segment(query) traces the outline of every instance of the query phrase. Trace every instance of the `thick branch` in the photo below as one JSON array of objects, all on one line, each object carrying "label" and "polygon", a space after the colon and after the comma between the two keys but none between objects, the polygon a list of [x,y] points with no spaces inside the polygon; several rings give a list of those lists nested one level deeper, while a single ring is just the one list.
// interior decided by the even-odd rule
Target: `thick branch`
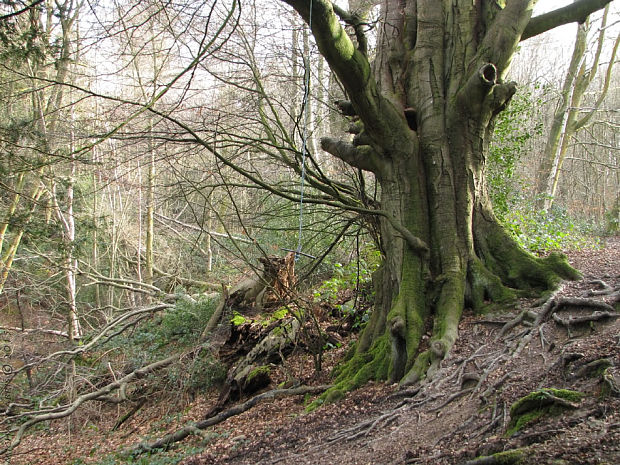
[{"label": "thick branch", "polygon": [[340,159],[353,167],[372,172],[376,172],[379,166],[377,153],[371,147],[366,145],[357,147],[341,140],[326,137],[321,139],[321,148],[325,151]]},{"label": "thick branch", "polygon": [[367,39],[363,29],[363,27],[365,24],[357,14],[351,13],[341,8],[336,5],[333,5],[334,10],[337,15],[344,21],[348,24],[352,26],[355,32],[356,37],[358,44],[358,48],[363,55],[367,57],[368,46]]},{"label": "thick branch", "polygon": [[513,0],[506,3],[506,7],[497,14],[494,21],[488,29],[479,48],[478,57],[476,67],[480,67],[487,63],[493,63],[496,67],[498,71],[498,76],[500,81],[505,75],[523,32],[530,21],[533,6],[531,0]]},{"label": "thick branch", "polygon": [[327,0],[312,0],[312,13],[309,8],[311,3],[306,0],[283,0],[297,11],[307,23],[311,22],[312,32],[321,52],[346,87],[355,91],[367,86],[370,79],[370,66],[365,56],[356,48],[339,22],[331,2]]},{"label": "thick branch", "polygon": [[603,8],[612,1],[610,0],[578,0],[567,6],[533,18],[530,21],[521,36],[521,41],[523,41],[557,27],[574,22],[583,23],[590,14]]},{"label": "thick branch", "polygon": [[[357,115],[361,118],[365,125],[366,130],[373,140],[383,147],[386,152],[397,152],[403,150],[402,139],[412,136],[401,109],[397,109],[391,101],[380,94],[371,72],[370,64],[366,56],[359,50],[355,46],[340,23],[330,0],[314,0],[310,3],[306,0],[282,0],[294,8],[311,27],[313,35],[320,51],[345,88]],[[405,137],[385,137],[386,134],[394,134],[399,132]],[[312,12],[310,12],[309,4],[312,4]]]}]

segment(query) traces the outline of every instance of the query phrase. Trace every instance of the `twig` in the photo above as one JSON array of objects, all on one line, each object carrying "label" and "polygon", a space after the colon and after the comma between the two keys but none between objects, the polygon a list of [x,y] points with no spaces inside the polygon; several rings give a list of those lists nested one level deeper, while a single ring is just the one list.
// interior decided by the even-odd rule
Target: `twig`
[{"label": "twig", "polygon": [[446,406],[453,401],[473,391],[474,391],[474,387],[465,389],[453,394],[445,401],[438,406],[428,410],[430,411],[428,412],[434,412],[440,410]]}]

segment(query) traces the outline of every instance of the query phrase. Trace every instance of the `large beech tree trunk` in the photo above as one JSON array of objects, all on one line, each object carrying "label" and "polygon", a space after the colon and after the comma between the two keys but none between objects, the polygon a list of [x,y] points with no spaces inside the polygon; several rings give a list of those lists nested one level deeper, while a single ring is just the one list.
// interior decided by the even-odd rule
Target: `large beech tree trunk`
[{"label": "large beech tree trunk", "polygon": [[[495,117],[509,103],[517,84],[503,81],[519,41],[562,23],[583,19],[581,8],[600,9],[607,1],[579,1],[565,11],[561,22],[556,15],[530,19],[534,1],[510,0],[503,9],[494,1],[383,0],[376,57],[372,65],[368,59],[362,25],[354,14],[339,9],[326,0],[286,0],[310,24],[320,51],[343,84],[359,121],[353,141],[322,138],[322,148],[351,165],[374,173],[381,189],[380,205],[376,213],[380,223],[379,245],[385,261],[375,277],[376,307],[352,357],[340,372],[339,389],[351,389],[372,378],[413,383],[433,373],[456,340],[458,324],[465,305],[478,309],[487,301],[505,301],[520,292],[544,291],[557,285],[561,278],[574,278],[577,274],[558,256],[538,260],[521,249],[500,226],[491,209],[484,178],[487,150]],[[430,328],[431,339],[422,338]],[[348,24],[350,35],[342,27]]]}]

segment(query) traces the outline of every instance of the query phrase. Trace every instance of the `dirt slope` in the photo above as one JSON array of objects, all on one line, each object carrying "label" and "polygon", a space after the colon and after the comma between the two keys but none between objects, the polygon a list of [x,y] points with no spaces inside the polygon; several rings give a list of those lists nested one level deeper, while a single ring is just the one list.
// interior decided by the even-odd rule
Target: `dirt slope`
[{"label": "dirt slope", "polygon": [[[609,359],[613,365],[607,372],[620,381],[620,321],[616,319],[573,327],[569,333],[566,328],[549,319],[529,334],[523,334],[529,328],[519,325],[507,333],[505,338],[496,339],[502,327],[503,315],[479,317],[469,315],[462,321],[459,341],[443,365],[440,381],[427,385],[414,396],[403,397],[397,387],[374,384],[350,394],[338,404],[326,406],[310,414],[301,414],[302,407],[291,399],[258,407],[234,420],[234,436],[211,446],[211,451],[184,461],[186,465],[211,464],[391,464],[460,464],[479,456],[520,448],[524,450],[523,463],[552,464],[620,464],[620,398],[600,395],[605,386],[599,374],[586,375],[583,366],[600,359]],[[520,398],[542,388],[570,389],[586,393],[583,401],[555,416],[545,416],[527,425],[513,436],[505,435],[510,421],[510,406]],[[585,274],[582,281],[567,284],[558,297],[577,297],[598,286],[590,281],[597,279],[617,288],[620,284],[620,242],[616,239],[609,241],[604,250],[571,253],[571,262]],[[556,313],[563,319],[592,314],[592,309],[570,306]],[[520,301],[521,308],[539,312],[541,308],[531,308],[532,301]]]}]

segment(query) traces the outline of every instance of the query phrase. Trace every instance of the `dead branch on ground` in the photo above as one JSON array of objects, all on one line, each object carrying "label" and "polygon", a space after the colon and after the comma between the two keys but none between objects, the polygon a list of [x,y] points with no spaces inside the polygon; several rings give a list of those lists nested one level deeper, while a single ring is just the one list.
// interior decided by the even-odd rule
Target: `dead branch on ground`
[{"label": "dead branch on ground", "polygon": [[324,385],[320,386],[302,386],[290,389],[275,389],[255,396],[243,403],[235,406],[213,417],[197,422],[192,422],[182,428],[155,441],[138,444],[125,452],[133,456],[159,449],[166,449],[175,443],[193,434],[201,435],[202,430],[219,423],[233,416],[238,415],[250,409],[263,400],[289,396],[312,394],[323,392],[331,387],[331,385]]},{"label": "dead branch on ground", "polygon": [[165,359],[159,360],[150,364],[133,371],[125,376],[95,391],[80,395],[73,402],[57,408],[52,412],[35,415],[24,423],[17,429],[11,443],[6,447],[0,450],[0,456],[9,452],[19,445],[25,432],[33,426],[39,423],[63,418],[69,416],[79,408],[83,403],[95,400],[107,400],[112,392],[117,391],[120,399],[127,396],[125,395],[128,384],[136,379],[140,379],[149,373],[169,365],[181,356],[176,354]]}]

